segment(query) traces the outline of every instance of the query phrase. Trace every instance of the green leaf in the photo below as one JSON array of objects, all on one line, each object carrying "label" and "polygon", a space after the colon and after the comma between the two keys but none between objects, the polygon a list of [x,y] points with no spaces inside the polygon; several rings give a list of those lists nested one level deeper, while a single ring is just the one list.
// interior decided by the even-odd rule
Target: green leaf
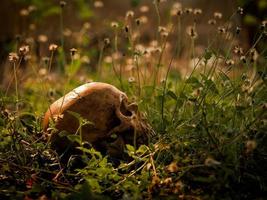
[{"label": "green leaf", "polygon": [[190,84],[190,86],[191,84],[194,89],[201,87],[202,87],[202,85],[197,78],[192,76],[193,77],[188,78],[186,81],[186,83]]},{"label": "green leaf", "polygon": [[215,83],[210,79],[206,79],[208,80],[205,80],[205,85],[210,91],[216,93],[214,94],[219,94],[219,92],[217,88]]},{"label": "green leaf", "polygon": [[172,99],[177,100],[177,95],[173,92],[170,90],[168,90],[167,93],[167,95],[171,97]]},{"label": "green leaf", "polygon": [[68,135],[67,136],[67,137],[70,141],[80,143],[80,136],[78,135],[70,134]]},{"label": "green leaf", "polygon": [[130,152],[132,153],[135,152],[135,149],[132,145],[126,144],[126,149]]}]

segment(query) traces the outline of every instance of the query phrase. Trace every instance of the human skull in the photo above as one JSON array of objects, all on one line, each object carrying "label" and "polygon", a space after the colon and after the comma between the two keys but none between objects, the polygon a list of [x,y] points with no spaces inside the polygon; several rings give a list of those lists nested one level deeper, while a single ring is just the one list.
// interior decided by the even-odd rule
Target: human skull
[{"label": "human skull", "polygon": [[43,127],[46,133],[50,122],[54,120],[56,132],[52,132],[50,140],[52,148],[55,148],[57,151],[62,152],[69,146],[70,142],[65,138],[59,137],[59,132],[65,131],[69,134],[79,134],[79,120],[75,117],[73,113],[77,113],[77,114],[91,123],[85,125],[81,127],[82,141],[86,141],[92,144],[96,149],[113,157],[119,158],[123,155],[123,151],[125,144],[135,144],[138,146],[141,144],[147,144],[149,136],[153,131],[149,124],[145,120],[142,114],[138,110],[136,103],[129,103],[126,94],[109,84],[97,82],[92,82],[79,86],[53,103],[46,112],[43,122]]}]

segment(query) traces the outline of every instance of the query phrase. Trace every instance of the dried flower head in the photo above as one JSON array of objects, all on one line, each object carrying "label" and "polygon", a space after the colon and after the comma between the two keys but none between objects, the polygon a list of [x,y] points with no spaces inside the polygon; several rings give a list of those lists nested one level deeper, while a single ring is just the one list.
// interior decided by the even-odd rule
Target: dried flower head
[{"label": "dried flower head", "polygon": [[243,15],[243,8],[242,7],[238,7],[238,8],[237,12],[241,15]]},{"label": "dried flower head", "polygon": [[44,76],[47,75],[47,69],[45,68],[40,68],[38,72],[38,73],[40,76]]},{"label": "dried flower head", "polygon": [[211,25],[216,25],[216,20],[214,19],[210,19],[209,21],[208,19],[208,24]]},{"label": "dried flower head", "polygon": [[58,47],[58,45],[54,44],[50,44],[49,47],[49,51],[56,51]]},{"label": "dried flower head", "polygon": [[196,39],[198,35],[196,31],[196,28],[193,26],[188,26],[186,30],[187,34],[193,39]]},{"label": "dried flower head", "polygon": [[29,15],[29,11],[27,9],[24,9],[20,10],[20,15],[23,16],[28,16]]},{"label": "dried flower head", "polygon": [[226,63],[227,66],[231,66],[235,64],[234,60],[230,59],[229,58],[226,62]]},{"label": "dried flower head", "polygon": [[166,32],[167,30],[167,28],[162,26],[159,26],[158,28],[158,32],[161,33],[162,32]]},{"label": "dried flower head", "polygon": [[90,62],[90,58],[86,55],[85,55],[81,57],[81,62],[85,64],[89,64]]},{"label": "dried flower head", "polygon": [[29,29],[33,31],[36,30],[36,25],[32,23],[30,24],[29,25]]},{"label": "dried flower head", "polygon": [[198,8],[196,8],[197,9],[194,9],[193,13],[195,14],[193,15],[198,15],[202,14],[202,10]]},{"label": "dried flower head", "polygon": [[76,48],[71,48],[70,51],[71,56],[74,56],[76,54],[77,50]]},{"label": "dried flower head", "polygon": [[160,33],[161,36],[165,38],[168,37],[169,33],[166,31],[164,31]]},{"label": "dried flower head", "polygon": [[68,37],[72,35],[72,31],[70,29],[66,28],[65,30],[64,28],[63,34],[64,36]]},{"label": "dried flower head", "polygon": [[28,8],[28,11],[31,12],[36,11],[37,10],[36,6],[32,5],[31,4]]},{"label": "dried flower head", "polygon": [[186,14],[191,14],[193,11],[193,9],[191,8],[185,8],[184,11]]},{"label": "dried flower head", "polygon": [[257,60],[259,56],[259,55],[256,49],[254,48],[249,51],[250,61],[253,62],[257,61]]},{"label": "dried flower head", "polygon": [[136,18],[135,21],[135,22],[138,27],[141,23],[141,19],[140,18]]},{"label": "dried flower head", "polygon": [[147,16],[142,16],[140,17],[140,21],[142,24],[146,24],[148,21],[148,20]]},{"label": "dried flower head", "polygon": [[213,16],[214,14],[214,18],[221,19],[222,17],[222,13],[218,12],[214,12]]},{"label": "dried flower head", "polygon": [[37,39],[39,43],[40,42],[43,43],[47,42],[48,39],[46,35],[41,35],[43,34],[39,35]]},{"label": "dried flower head", "polygon": [[116,28],[120,27],[119,26],[118,22],[113,22],[115,21],[111,22],[111,27],[116,29]]},{"label": "dried flower head", "polygon": [[143,6],[141,6],[139,10],[141,11],[139,12],[145,13],[149,11],[149,7],[145,5]]},{"label": "dried flower head", "polygon": [[14,63],[19,59],[19,55],[18,57],[17,53],[12,52],[10,53],[9,54],[8,58],[10,62]]},{"label": "dried flower head", "polygon": [[170,12],[171,16],[175,16],[178,15],[178,16],[182,15],[183,12],[181,3],[177,2],[175,3],[174,3],[172,7]]},{"label": "dried flower head", "polygon": [[130,10],[126,12],[126,18],[128,19],[129,18],[133,18],[134,16],[134,12],[131,10]]},{"label": "dried flower head", "polygon": [[85,22],[83,25],[83,27],[86,31],[87,30],[91,28],[91,24],[89,22]]},{"label": "dried flower head", "polygon": [[124,28],[125,32],[128,33],[129,33],[129,25],[126,25]]},{"label": "dried flower head", "polygon": [[243,52],[243,48],[239,47],[240,46],[235,46],[233,52],[236,54],[241,55],[245,52]]},{"label": "dried flower head", "polygon": [[29,51],[29,46],[28,45],[24,45],[20,47],[19,50],[19,54],[23,56],[25,56]]},{"label": "dried flower head", "polygon": [[111,64],[113,60],[111,56],[107,56],[104,58],[104,62],[108,64]]},{"label": "dried flower head", "polygon": [[107,46],[110,44],[110,39],[109,38],[105,38],[104,41],[104,45]]},{"label": "dried flower head", "polygon": [[105,4],[101,1],[95,1],[94,3],[94,7],[97,8],[102,8],[104,5]]},{"label": "dried flower head", "polygon": [[241,56],[240,59],[243,63],[246,63],[246,57],[245,56]]},{"label": "dried flower head", "polygon": [[128,80],[129,83],[134,83],[136,81],[134,77],[129,77]]},{"label": "dried flower head", "polygon": [[226,32],[226,31],[225,27],[221,26],[220,25],[217,29],[220,34],[225,34]]},{"label": "dried flower head", "polygon": [[50,58],[48,57],[43,57],[42,60],[46,66],[47,65],[48,65]]},{"label": "dried flower head", "polygon": [[60,6],[61,8],[65,7],[66,3],[65,1],[60,1]]}]

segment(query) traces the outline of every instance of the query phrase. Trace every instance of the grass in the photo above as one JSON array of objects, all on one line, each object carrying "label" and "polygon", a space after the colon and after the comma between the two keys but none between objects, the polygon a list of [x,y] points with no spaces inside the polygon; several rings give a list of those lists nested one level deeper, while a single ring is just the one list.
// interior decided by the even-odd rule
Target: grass
[{"label": "grass", "polygon": [[[194,9],[183,9],[176,5],[169,9],[175,14],[163,28],[160,9],[161,3],[155,0],[154,5],[158,26],[162,26],[160,31],[155,34],[157,41],[142,43],[142,24],[135,25],[134,13],[124,21],[114,22],[106,29],[113,32],[112,39],[105,38],[100,44],[100,49],[89,51],[82,47],[72,48],[69,52],[61,46],[50,44],[50,58],[42,67],[32,47],[10,54],[10,65],[14,70],[8,89],[0,91],[0,132],[0,199],[158,199],[264,199],[267,191],[267,163],[266,134],[267,130],[266,47],[260,50],[254,49],[263,41],[266,34],[266,27],[262,25],[253,45],[247,48],[234,48],[237,44],[242,44],[234,27],[229,25],[239,12],[234,13],[226,22],[218,22],[219,30],[210,36],[208,43],[201,55],[196,55],[197,34],[198,24],[194,19],[199,17],[199,10],[194,15]],[[60,162],[60,156],[50,147],[50,143],[42,128],[42,116],[51,103],[77,86],[83,84],[88,80],[107,82],[118,87],[137,103],[156,133],[150,140],[149,144],[138,147],[126,145],[125,151],[132,159],[128,161],[122,160],[116,165],[112,164],[112,159],[92,148],[90,144],[81,141],[80,127],[89,122],[80,118],[79,136],[68,138],[79,142],[82,155],[74,155],[65,163]],[[86,55],[98,52],[97,70],[88,69]],[[63,7],[61,7],[60,18],[61,33],[60,38],[63,46]],[[176,68],[183,59],[187,62],[181,71]],[[22,60],[26,62],[27,68],[22,70]],[[63,70],[59,67],[69,59]],[[28,55],[32,56],[31,60],[27,60]],[[69,41],[64,40],[64,46]],[[187,73],[181,73],[186,68]],[[64,26],[68,20],[64,19]]]}]

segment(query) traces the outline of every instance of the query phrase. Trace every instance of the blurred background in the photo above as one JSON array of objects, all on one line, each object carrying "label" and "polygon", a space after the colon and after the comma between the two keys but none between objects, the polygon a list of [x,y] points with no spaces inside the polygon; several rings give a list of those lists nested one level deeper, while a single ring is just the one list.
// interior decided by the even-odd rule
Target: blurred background
[{"label": "blurred background", "polygon": [[[142,19],[142,27],[140,40],[145,43],[155,39],[155,34],[158,28],[157,23],[157,15],[152,0],[104,0],[100,1],[96,0],[65,0],[67,1],[49,0],[44,1],[36,0],[1,0],[0,5],[0,11],[1,15],[0,20],[0,77],[2,81],[7,60],[8,54],[23,44],[31,44],[38,60],[50,55],[48,48],[51,43],[62,44],[62,38],[64,38],[64,49],[68,50],[73,47],[83,49],[85,53],[84,61],[87,61],[88,67],[94,69],[99,55],[99,46],[104,38],[113,36],[110,24],[114,21],[123,21],[128,10],[134,11],[134,18],[138,18]],[[161,17],[161,26],[167,25],[171,17],[170,8],[176,3],[181,3],[184,9],[201,9],[202,13],[197,18],[187,18],[189,23],[198,23],[198,45],[201,53],[201,46],[204,45],[212,30],[207,27],[208,23],[214,16],[216,12],[223,15],[218,16],[222,21],[228,20],[232,14],[236,12],[238,5],[244,9],[244,14],[231,20],[242,28],[242,36],[243,46],[248,46],[252,44],[255,39],[254,36],[258,29],[258,24],[267,18],[267,0],[183,0],[179,1],[171,0],[161,0],[161,5],[159,9]]]}]

